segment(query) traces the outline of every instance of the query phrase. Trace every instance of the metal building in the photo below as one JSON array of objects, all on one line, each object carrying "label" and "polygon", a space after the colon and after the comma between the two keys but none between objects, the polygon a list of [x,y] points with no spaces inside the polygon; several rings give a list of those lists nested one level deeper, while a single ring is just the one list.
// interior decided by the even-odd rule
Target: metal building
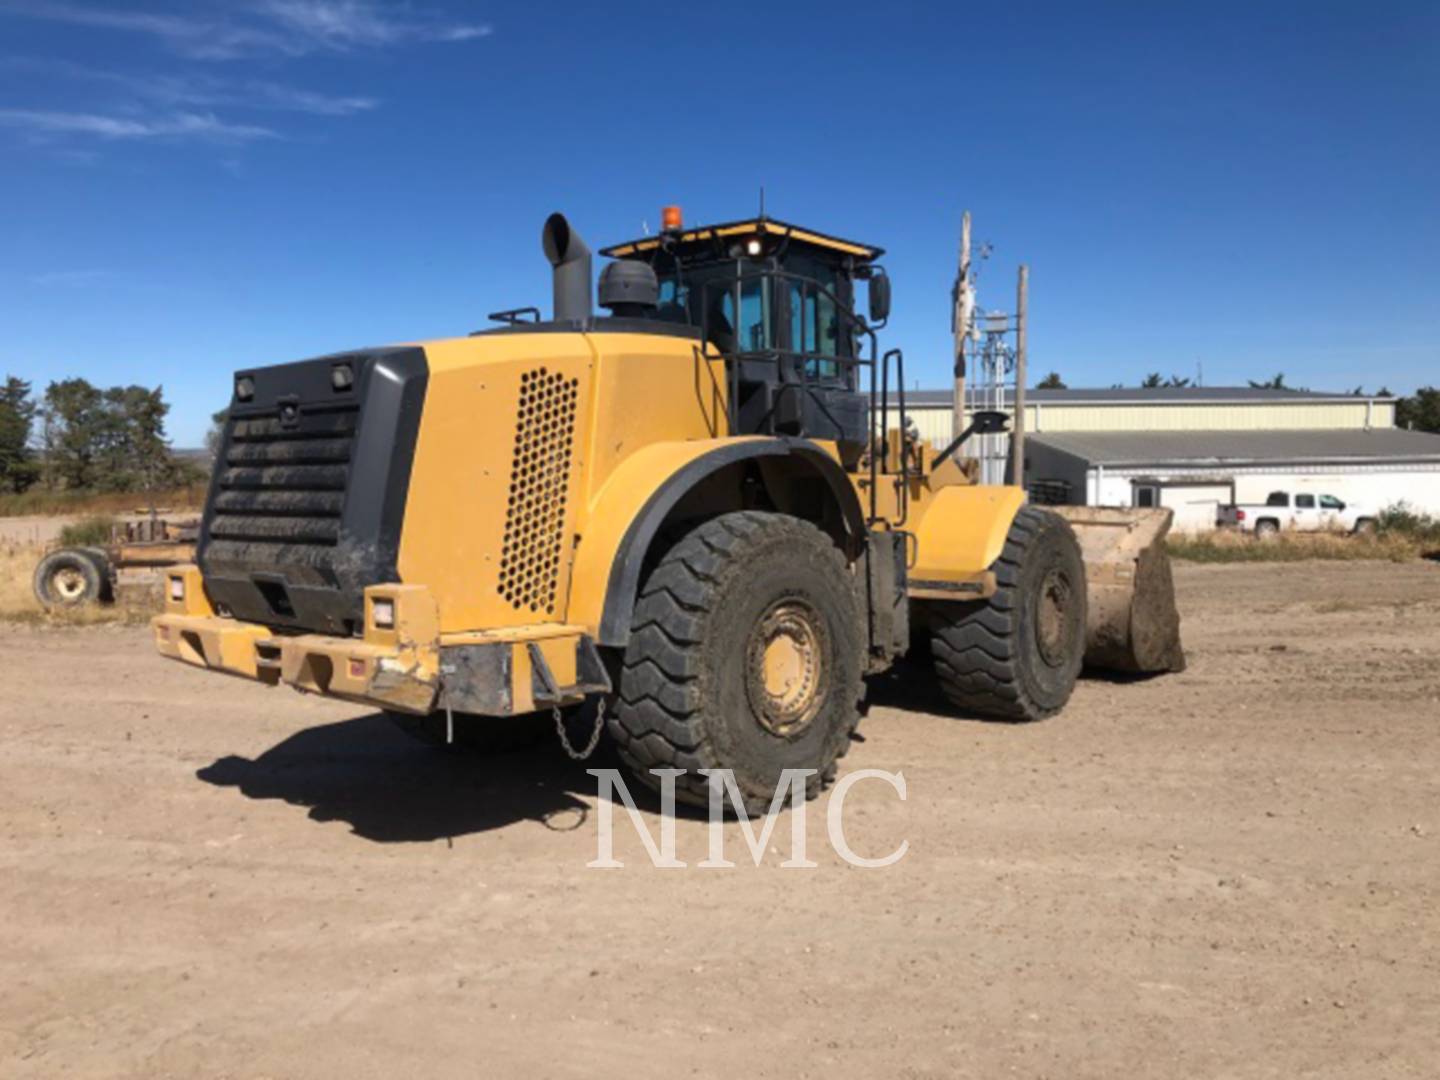
[{"label": "metal building", "polygon": [[[1270,388],[1150,388],[1027,390],[1026,485],[1035,501],[1085,505],[1166,506],[1175,509],[1177,530],[1213,529],[1220,503],[1261,502],[1274,490],[1311,490],[1379,509],[1404,501],[1415,509],[1440,516],[1440,436],[1396,430],[1394,395],[1353,395]],[[921,435],[939,447],[950,441],[952,426],[950,391],[910,391],[906,406]]]},{"label": "metal building", "polygon": [[[1027,390],[1026,431],[1032,434],[1090,431],[1317,430],[1368,430],[1394,427],[1394,396],[1364,396],[1262,388],[1188,388]],[[951,391],[918,390],[907,392],[907,410],[923,436],[940,447],[949,441],[952,432]]]},{"label": "metal building", "polygon": [[1171,507],[1175,512],[1175,529],[1198,532],[1214,527],[1219,504],[1264,501],[1270,492],[1282,490],[1328,494],[1378,511],[1403,501],[1414,509],[1440,516],[1440,436],[1391,428],[1374,430],[1126,431],[1047,433],[1027,439],[1027,485],[1035,501],[1090,505]]}]

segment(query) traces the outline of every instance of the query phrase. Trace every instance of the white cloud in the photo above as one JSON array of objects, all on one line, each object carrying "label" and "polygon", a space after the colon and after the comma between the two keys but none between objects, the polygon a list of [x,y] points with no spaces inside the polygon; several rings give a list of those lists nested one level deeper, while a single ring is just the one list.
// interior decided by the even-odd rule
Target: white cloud
[{"label": "white cloud", "polygon": [[486,25],[451,24],[432,16],[412,14],[407,18],[396,18],[373,0],[263,0],[258,9],[262,15],[267,16],[301,36],[334,49],[368,46],[373,47],[413,42],[436,41],[457,42],[487,36],[492,30]]},{"label": "white cloud", "polygon": [[228,103],[258,108],[284,110],[330,116],[341,116],[374,109],[380,104],[376,98],[360,96],[334,96],[268,82],[250,82],[238,86],[236,95]]},{"label": "white cloud", "polygon": [[0,108],[0,125],[51,134],[88,135],[110,140],[185,139],[231,143],[279,137],[276,132],[260,126],[227,123],[210,114],[180,112],[163,117],[135,118],[92,113]]},{"label": "white cloud", "polygon": [[0,70],[111,86],[136,99],[174,108],[210,108],[226,106],[261,110],[288,111],[328,116],[343,116],[378,108],[378,99],[366,96],[325,94],[270,81],[224,79],[208,73],[169,75],[115,72],[51,58],[0,57]]},{"label": "white cloud", "polygon": [[[225,9],[207,3],[155,12],[83,0],[0,0],[0,17],[8,15],[148,36],[172,52],[193,61],[222,61],[249,58],[294,58],[322,52],[342,53],[430,42],[465,42],[490,35],[490,27],[453,20],[434,12],[379,0],[244,0]],[[377,108],[380,101],[365,95],[323,93],[275,81],[245,77],[223,78],[197,69],[161,75],[108,70],[57,59],[0,58],[0,68],[105,85],[117,91],[96,107],[0,107],[0,126],[22,130],[37,144],[78,140],[185,140],[235,144],[282,137],[271,127],[222,119],[210,110],[288,112],[331,117],[349,116]]]},{"label": "white cloud", "polygon": [[177,15],[84,6],[43,1],[32,3],[7,3],[3,8],[7,13],[76,25],[148,34],[159,39],[173,51],[193,59],[226,60],[270,53],[302,55],[286,37],[273,29],[220,16],[197,14]]},{"label": "white cloud", "polygon": [[406,8],[398,15],[395,7],[372,0],[259,0],[234,13],[191,12],[184,14],[161,13],[68,3],[61,0],[0,0],[0,12],[90,27],[148,34],[182,56],[198,60],[224,61],[259,56],[297,57],[320,51],[340,51],[427,42],[462,42],[490,35],[490,26],[455,22]]}]

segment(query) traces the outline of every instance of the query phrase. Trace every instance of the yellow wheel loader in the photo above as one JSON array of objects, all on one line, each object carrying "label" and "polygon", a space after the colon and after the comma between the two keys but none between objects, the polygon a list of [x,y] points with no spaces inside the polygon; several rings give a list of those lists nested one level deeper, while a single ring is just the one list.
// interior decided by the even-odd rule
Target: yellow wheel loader
[{"label": "yellow wheel loader", "polygon": [[[749,808],[767,808],[784,769],[808,769],[811,797],[831,780],[862,713],[863,679],[923,644],[941,689],[958,711],[1012,720],[1047,718],[1066,705],[1087,652],[1087,558],[1108,587],[1099,661],[1153,671],[1178,664],[1178,620],[1171,619],[1141,659],[1127,652],[1137,571],[1165,579],[1147,592],[1174,610],[1158,540],[1168,522],[1144,524],[1085,552],[1064,517],[1028,505],[1020,488],[978,485],[960,439],[941,452],[913,437],[905,412],[903,356],[878,347],[891,296],[879,249],[767,218],[686,229],[668,209],[662,234],[608,248],[593,313],[591,251],[561,214],[548,218],[541,238],[553,270],[553,318],[531,307],[495,313],[496,327],[460,338],[352,352],[238,372],[193,564],[169,571],[165,611],[152,624],[159,652],[192,665],[371,705],[434,741],[512,735],[518,717],[587,707],[643,782],[654,768],[682,769],[680,797],[703,803],[707,769],[730,769]],[[969,430],[996,430],[1004,418],[982,413]],[[867,284],[868,315],[855,311],[858,284]]]}]

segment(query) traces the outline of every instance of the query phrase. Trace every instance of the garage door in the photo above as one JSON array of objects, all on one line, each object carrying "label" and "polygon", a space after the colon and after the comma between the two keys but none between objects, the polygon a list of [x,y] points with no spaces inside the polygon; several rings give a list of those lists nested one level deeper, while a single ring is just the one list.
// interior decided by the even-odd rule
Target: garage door
[{"label": "garage door", "polygon": [[1215,528],[1218,505],[1231,502],[1231,487],[1227,484],[1199,486],[1163,486],[1160,491],[1160,504],[1174,510],[1173,530],[1187,532],[1203,531]]}]

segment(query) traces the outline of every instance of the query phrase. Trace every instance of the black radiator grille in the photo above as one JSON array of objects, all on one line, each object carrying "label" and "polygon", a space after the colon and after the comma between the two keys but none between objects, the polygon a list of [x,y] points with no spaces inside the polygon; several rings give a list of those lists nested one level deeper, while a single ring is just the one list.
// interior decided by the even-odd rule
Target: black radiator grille
[{"label": "black radiator grille", "polygon": [[282,423],[279,414],[236,418],[230,431],[223,467],[218,471],[209,532],[212,541],[328,548],[338,545],[359,409],[352,405],[300,412],[291,423]]},{"label": "black radiator grille", "polygon": [[245,386],[244,400],[233,399],[197,545],[197,558],[211,603],[236,618],[260,624],[349,636],[362,628],[365,587],[398,580],[400,533],[428,375],[424,352],[415,346],[340,354],[236,373],[237,388]]}]

